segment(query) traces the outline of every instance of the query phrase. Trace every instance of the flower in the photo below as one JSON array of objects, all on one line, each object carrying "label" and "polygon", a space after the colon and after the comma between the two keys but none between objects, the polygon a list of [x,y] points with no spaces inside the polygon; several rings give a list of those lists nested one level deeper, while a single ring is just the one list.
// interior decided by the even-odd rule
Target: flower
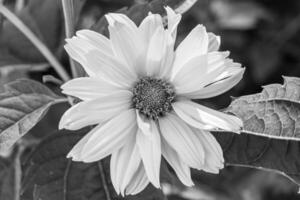
[{"label": "flower", "polygon": [[89,77],[75,78],[62,85],[62,92],[83,100],[65,112],[61,119],[59,127],[74,130],[91,125],[97,125],[78,142],[67,155],[75,161],[94,162],[111,155],[110,170],[112,183],[117,193],[122,195],[139,193],[151,182],[155,187],[160,188],[160,168],[162,156],[173,168],[181,182],[189,187],[193,185],[190,172],[190,167],[212,173],[218,173],[223,166],[224,161],[221,147],[209,131],[217,129],[239,133],[243,122],[235,116],[216,111],[193,102],[192,99],[210,98],[225,92],[239,82],[243,75],[244,71],[240,64],[234,62],[228,58],[229,52],[219,52],[220,38],[212,33],[207,33],[206,28],[201,25],[196,26],[174,51],[177,28],[181,15],[174,12],[171,8],[166,7],[168,23],[165,29],[160,15],[150,13],[138,26],[126,16],[122,14],[112,13],[105,15],[109,25],[109,38],[89,30],[80,30],[72,39],[67,39],[66,50],[71,57],[82,65]]}]

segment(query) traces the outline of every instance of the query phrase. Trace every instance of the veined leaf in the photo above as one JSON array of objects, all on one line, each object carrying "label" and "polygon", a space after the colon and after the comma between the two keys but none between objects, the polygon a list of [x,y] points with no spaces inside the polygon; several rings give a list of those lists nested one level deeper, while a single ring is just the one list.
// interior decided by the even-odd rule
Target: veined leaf
[{"label": "veined leaf", "polygon": [[[71,149],[82,137],[87,132],[83,130],[74,132],[62,130],[44,139],[24,162],[23,169],[24,168],[21,200],[36,200],[40,199],[47,200],[64,200],[68,199],[73,200],[119,200],[124,199],[116,194],[111,183],[109,168],[109,158],[105,159],[99,163],[92,163],[72,162],[71,159],[67,159],[66,156]],[[162,192],[149,185],[147,189],[141,193],[135,196],[129,196],[125,198],[131,200],[149,200],[151,199],[162,200],[163,196]]]},{"label": "veined leaf", "polygon": [[37,124],[47,111],[51,105],[62,102],[66,101],[66,100],[52,92],[52,91],[43,85],[35,81],[23,79],[22,79],[6,84],[4,87],[5,92],[0,94],[0,151],[4,151],[11,147],[17,140],[25,134],[36,124]]},{"label": "veined leaf", "polygon": [[258,168],[268,170],[273,170],[286,176],[293,180],[296,184],[300,185],[300,132],[300,78],[290,77],[284,77],[284,85],[274,84],[265,86],[261,93],[239,97],[233,101],[226,111],[234,114],[242,119],[244,123],[244,129],[241,135],[230,133],[215,132],[214,134],[221,145],[223,149],[226,163],[230,165],[244,166]]}]

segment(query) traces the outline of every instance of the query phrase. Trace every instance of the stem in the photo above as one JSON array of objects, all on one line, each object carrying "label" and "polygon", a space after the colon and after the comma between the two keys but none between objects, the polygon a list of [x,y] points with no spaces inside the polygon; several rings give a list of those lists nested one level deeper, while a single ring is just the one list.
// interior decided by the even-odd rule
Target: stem
[{"label": "stem", "polygon": [[17,16],[4,6],[0,3],[0,13],[1,13],[24,34],[49,62],[51,64],[63,81],[68,81],[70,78],[66,71],[65,71],[63,67],[58,61],[51,51],[47,48],[45,44],[43,44],[33,32],[20,20]]},{"label": "stem", "polygon": [[[74,0],[62,0],[63,14],[64,14],[65,26],[66,38],[71,38],[75,33],[75,23],[76,17],[74,13]],[[80,65],[74,61],[70,56],[69,59],[71,68],[71,72],[73,77],[79,77],[84,75],[83,71]]]}]

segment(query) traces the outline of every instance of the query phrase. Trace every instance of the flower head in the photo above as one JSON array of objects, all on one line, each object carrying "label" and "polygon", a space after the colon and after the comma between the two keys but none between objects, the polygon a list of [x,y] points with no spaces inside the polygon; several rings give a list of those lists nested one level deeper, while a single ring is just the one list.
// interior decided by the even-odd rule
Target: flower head
[{"label": "flower head", "polygon": [[68,155],[75,161],[92,162],[100,160],[107,156],[111,155],[110,169],[112,182],[117,193],[126,194],[136,194],[143,190],[150,182],[156,187],[160,188],[160,166],[162,157],[172,166],[178,177],[186,186],[194,185],[190,173],[190,168],[194,168],[217,174],[222,167],[224,161],[222,151],[219,144],[209,131],[219,129],[238,133],[242,126],[241,120],[234,116],[216,111],[193,102],[192,99],[210,98],[227,91],[240,81],[243,75],[244,69],[237,63],[228,58],[229,53],[218,51],[220,44],[220,37],[206,31],[205,27],[201,25],[196,26],[174,51],[177,27],[182,15],[177,14],[171,9],[166,7],[168,24],[165,30],[160,15],[150,13],[138,26],[123,14],[112,13],[105,16],[109,23],[109,38],[89,30],[82,30],[77,32],[77,36],[67,40],[65,48],[70,56],[83,66],[89,77],[75,78],[62,86],[63,93],[80,98],[82,101],[68,109],[60,120],[60,128],[74,130],[91,125],[97,125],[75,145]]}]

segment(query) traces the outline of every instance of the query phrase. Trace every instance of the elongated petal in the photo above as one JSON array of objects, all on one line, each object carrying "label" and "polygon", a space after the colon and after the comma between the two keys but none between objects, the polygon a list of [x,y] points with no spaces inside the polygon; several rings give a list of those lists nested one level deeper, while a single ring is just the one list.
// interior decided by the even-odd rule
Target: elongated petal
[{"label": "elongated petal", "polygon": [[83,149],[81,155],[84,162],[93,162],[101,159],[109,155],[120,148],[125,144],[126,144],[131,137],[136,131],[137,127],[135,121],[136,119],[134,109],[123,111],[123,112],[117,116],[113,118],[102,126],[98,127],[93,135],[89,139]]},{"label": "elongated petal", "polygon": [[149,47],[147,52],[147,56],[146,67],[147,76],[157,76],[160,71],[162,67],[166,67],[162,65],[166,55],[167,45],[167,40],[165,32],[163,28],[164,27],[161,27],[156,30],[150,41]]},{"label": "elongated petal", "polygon": [[201,89],[207,85],[211,84],[214,80],[222,74],[228,66],[227,65],[231,60],[226,58],[229,54],[229,52],[212,52],[205,55],[196,56],[184,65],[174,77],[173,81],[176,91],[178,95],[186,96],[197,92]]},{"label": "elongated petal", "polygon": [[181,182],[187,186],[193,186],[194,184],[191,178],[191,175],[189,166],[182,161],[179,156],[177,152],[166,142],[162,138],[162,153],[164,157],[167,161],[172,167],[177,175]]},{"label": "elongated petal", "polygon": [[160,127],[163,137],[166,141],[178,154],[183,161],[191,167],[198,169],[200,169],[204,163],[204,157],[205,159],[204,151],[195,134],[188,125],[185,124],[180,118],[173,114],[168,114],[167,116],[160,119],[159,122]]},{"label": "elongated petal", "polygon": [[173,73],[176,74],[179,70],[186,62],[192,58],[197,55],[202,55],[207,53],[208,49],[208,36],[205,27],[201,25],[197,25],[179,45],[176,50],[176,54],[174,64]]},{"label": "elongated petal", "polygon": [[136,74],[132,71],[125,65],[124,65],[113,57],[107,57],[103,55],[98,51],[91,51],[86,54],[87,61],[87,66],[95,72],[98,77],[109,80],[119,85],[127,88],[131,86],[133,82],[136,78]]},{"label": "elongated petal", "polygon": [[219,50],[221,43],[220,36],[216,36],[216,35],[212,33],[208,33],[209,44],[208,45],[208,52],[217,51]]},{"label": "elongated petal", "polygon": [[202,88],[198,91],[193,93],[187,94],[185,95],[188,97],[194,99],[198,99],[209,98],[217,96],[229,90],[233,87],[242,79],[245,69],[243,68],[237,68],[236,70],[235,68],[235,73],[225,78],[217,80],[214,83]]},{"label": "elongated petal", "polygon": [[111,166],[112,182],[117,191],[119,191],[124,197],[125,191],[130,181],[133,177],[135,173],[136,173],[141,162],[141,158],[138,151],[135,140],[135,135],[130,141],[117,151],[112,154],[111,161]]},{"label": "elongated petal", "polygon": [[86,101],[102,97],[113,94],[115,92],[121,90],[121,88],[112,82],[102,79],[99,76],[98,78],[92,77],[79,77],[81,78],[76,78],[71,80],[67,82],[61,86],[62,92],[63,93],[67,95],[74,96]]},{"label": "elongated petal", "polygon": [[110,13],[106,15],[105,16],[110,26],[115,26],[115,24],[116,22],[124,25],[133,30],[136,30],[137,28],[136,24],[127,16],[123,14],[119,13]]},{"label": "elongated petal", "polygon": [[[138,147],[145,169],[148,178],[153,185],[158,188],[160,187],[160,182],[159,177],[160,173],[161,153],[161,141],[159,131],[157,126],[154,121],[150,120],[144,120],[140,119],[138,123],[139,128],[136,136],[136,140]],[[136,118],[140,118],[138,114]]]},{"label": "elongated petal", "polygon": [[176,14],[173,9],[172,9],[168,6],[166,7],[165,8],[167,13],[168,25],[168,29],[170,32],[174,40],[176,39],[177,29],[177,27],[181,19],[181,14]]},{"label": "elongated petal", "polygon": [[223,168],[224,166],[224,162],[223,153],[220,144],[219,144],[211,133],[207,131],[196,129],[195,128],[193,129],[196,134],[196,135],[201,142],[205,151],[205,162],[203,168],[204,171],[211,173],[219,173],[219,170]]},{"label": "elongated petal", "polygon": [[67,158],[71,158],[74,161],[82,161],[81,153],[84,146],[89,139],[94,133],[95,132],[94,129],[93,130],[89,132],[74,146],[69,153],[68,152]]},{"label": "elongated petal", "polygon": [[188,100],[181,100],[183,101],[174,102],[173,107],[175,111],[181,119],[192,126],[197,128],[210,130],[213,129],[220,129],[233,132],[240,133],[241,129],[243,125],[242,121],[238,118],[232,115],[226,114],[209,108],[193,102]]},{"label": "elongated petal", "polygon": [[109,29],[110,37],[115,55],[122,61],[122,63],[133,69],[137,69],[138,59],[141,59],[141,56],[146,56],[144,55],[145,44],[143,43],[139,33],[137,27],[132,27],[118,21],[114,21],[114,23],[111,23],[108,28]]},{"label": "elongated petal", "polygon": [[151,38],[157,30],[159,28],[163,28],[162,17],[158,14],[154,14],[150,13],[141,23],[139,27],[140,34],[142,35],[142,39],[143,39],[145,43],[149,43]]},{"label": "elongated petal", "polygon": [[82,30],[75,33],[78,34],[70,39],[66,39],[67,44],[64,46],[69,55],[73,59],[80,63],[83,67],[89,76],[95,76],[96,74],[94,70],[87,65],[87,61],[86,54],[91,51],[96,50],[100,52],[107,57],[112,56],[113,56],[113,54],[112,47],[110,42],[106,37],[101,35],[101,34],[88,30]]},{"label": "elongated petal", "polygon": [[132,178],[132,179],[128,185],[128,187],[126,189],[126,195],[133,195],[137,194],[146,188],[146,187],[149,183],[149,181],[146,174],[144,167],[142,162],[141,162],[137,170]]},{"label": "elongated petal", "polygon": [[99,98],[89,101],[84,101],[77,104],[66,111],[63,115],[60,121],[59,125],[59,129],[65,128],[71,130],[77,130],[87,126],[105,122],[114,116],[121,112],[129,109],[131,104],[132,92],[125,90],[119,90],[112,94]]}]

